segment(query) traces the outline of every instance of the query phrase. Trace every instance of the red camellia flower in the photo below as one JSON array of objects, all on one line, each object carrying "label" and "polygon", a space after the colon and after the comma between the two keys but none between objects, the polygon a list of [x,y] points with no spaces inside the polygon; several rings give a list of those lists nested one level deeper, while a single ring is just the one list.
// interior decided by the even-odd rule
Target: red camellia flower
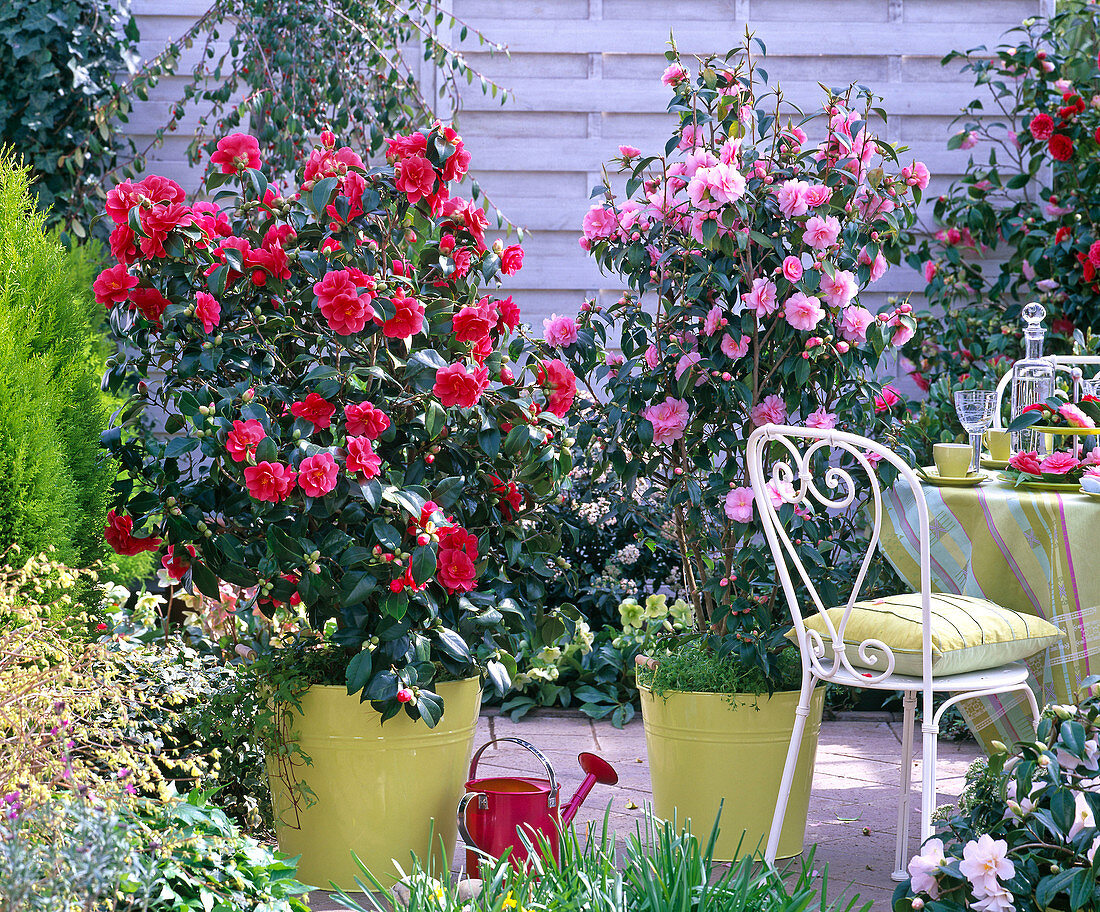
[{"label": "red camellia flower", "polygon": [[228,218],[216,203],[205,201],[194,204],[191,208],[193,222],[204,234],[206,241],[197,245],[205,248],[209,242],[216,241],[218,238],[232,236],[232,229]]},{"label": "red camellia flower", "polygon": [[335,412],[335,406],[315,392],[308,394],[305,400],[293,403],[291,407],[291,412],[295,417],[304,419],[312,423],[315,431],[325,429],[330,426],[332,417]]},{"label": "red camellia flower", "polygon": [[1072,337],[1074,330],[1074,324],[1071,320],[1064,318],[1056,318],[1052,321],[1051,328],[1054,333]]},{"label": "red camellia flower", "polygon": [[1042,471],[1040,467],[1041,460],[1037,452],[1033,451],[1029,452],[1018,452],[1009,459],[1009,466],[1025,474],[1041,475]]},{"label": "red camellia flower", "polygon": [[539,384],[548,387],[549,391],[547,409],[559,417],[563,417],[567,414],[573,403],[576,391],[576,377],[570,368],[560,359],[552,359],[541,363],[538,368],[537,377]]},{"label": "red camellia flower", "polygon": [[436,577],[439,582],[450,593],[470,591],[476,587],[476,570],[475,565],[478,555],[478,539],[460,526],[449,526],[440,530]]},{"label": "red camellia flower", "polygon": [[390,418],[381,410],[376,408],[368,401],[350,404],[345,407],[346,427],[349,435],[363,436],[371,440],[377,439],[390,425]]},{"label": "red camellia flower", "polygon": [[[330,271],[312,287],[317,298],[317,306],[333,331],[341,335],[350,335],[362,331],[368,321],[376,318],[372,305],[374,280],[356,270]],[[360,285],[368,287],[366,291],[360,292]],[[357,277],[362,277],[363,281],[357,282]]]},{"label": "red camellia flower", "polygon": [[522,267],[524,252],[521,246],[517,244],[506,247],[501,256],[501,272],[506,275],[509,275],[519,271]]},{"label": "red camellia flower", "polygon": [[105,205],[105,210],[108,216],[118,225],[127,224],[129,212],[140,201],[141,195],[139,190],[129,181],[122,181],[110,190],[107,194]]},{"label": "red camellia flower", "polygon": [[157,204],[147,209],[143,208],[140,214],[140,224],[146,236],[138,238],[138,245],[143,256],[147,258],[161,258],[165,256],[164,242],[169,232],[175,228],[192,223],[189,207],[177,203]]},{"label": "red camellia flower", "polygon": [[191,545],[186,545],[186,556],[176,553],[176,546],[169,545],[167,552],[162,558],[161,564],[171,579],[180,580],[191,566],[191,561],[196,557],[196,549]]},{"label": "red camellia flower", "polygon": [[338,468],[333,456],[325,451],[306,458],[301,461],[298,468],[298,485],[309,497],[321,497],[335,488],[338,472]]},{"label": "red camellia flower", "polygon": [[245,255],[244,266],[251,274],[250,278],[253,284],[258,287],[266,285],[268,277],[272,276],[283,282],[289,280],[291,274],[286,253],[279,244],[271,244],[270,246],[252,249]]},{"label": "red camellia flower", "polygon": [[504,333],[506,332],[511,333],[515,331],[519,324],[521,315],[519,307],[514,302],[511,296],[497,302],[499,314],[497,325],[498,332]]},{"label": "red camellia flower", "polygon": [[149,287],[136,287],[131,291],[130,298],[135,308],[150,322],[159,327],[162,314],[170,303],[157,289]]},{"label": "red camellia flower", "polygon": [[205,332],[209,335],[220,322],[221,310],[219,302],[210,294],[203,292],[196,292],[195,316],[202,324]]},{"label": "red camellia flower", "polygon": [[488,369],[483,367],[470,372],[459,362],[437,370],[433,393],[445,407],[457,406],[469,408],[477,403],[488,384]]},{"label": "red camellia flower", "polygon": [[233,460],[239,463],[247,460],[250,456],[255,457],[257,445],[266,437],[266,433],[261,422],[255,418],[244,421],[234,420],[232,430],[227,434],[226,448]]},{"label": "red camellia flower", "polygon": [[261,164],[258,142],[256,138],[247,134],[233,133],[219,140],[217,144],[217,149],[211,156],[211,163],[220,166],[222,174],[230,174],[239,172],[249,168],[259,168]]},{"label": "red camellia flower", "polygon": [[461,308],[455,315],[453,319],[453,331],[457,341],[476,343],[488,337],[490,333],[496,326],[497,316],[495,309],[491,309],[488,298],[483,298],[479,305],[469,305]]},{"label": "red camellia flower", "polygon": [[1029,125],[1029,129],[1034,139],[1038,141],[1048,141],[1052,137],[1054,129],[1054,123],[1049,114],[1041,113],[1032,118]]},{"label": "red camellia flower", "polygon": [[296,474],[290,467],[280,463],[264,461],[244,469],[245,482],[250,496],[260,501],[278,503],[286,499],[295,484]]},{"label": "red camellia flower", "polygon": [[425,309],[423,304],[415,298],[406,297],[404,289],[399,286],[394,293],[392,301],[396,309],[396,315],[383,323],[383,334],[389,338],[410,338],[421,331],[423,324]]},{"label": "red camellia flower", "polygon": [[381,464],[381,459],[374,451],[371,445],[371,441],[366,437],[350,437],[347,441],[346,469],[349,474],[364,477],[367,481],[379,475]]},{"label": "red camellia flower", "polygon": [[882,389],[881,393],[874,396],[873,404],[876,414],[887,411],[897,405],[901,402],[901,397],[895,388],[887,383]]},{"label": "red camellia flower", "polygon": [[403,159],[399,164],[395,184],[396,188],[406,194],[410,203],[415,204],[421,199],[431,196],[435,186],[437,176],[434,167],[425,157],[414,156]]},{"label": "red camellia flower", "polygon": [[133,231],[125,224],[120,224],[112,231],[109,237],[109,245],[112,255],[118,260],[121,265],[128,266],[136,259],[137,250]]},{"label": "red camellia flower", "polygon": [[155,551],[159,549],[162,542],[161,538],[151,537],[136,538],[132,535],[133,527],[133,518],[125,514],[119,516],[113,509],[107,515],[107,524],[104,528],[105,539],[115,552],[121,555],[130,556],[146,551]]},{"label": "red camellia flower", "polygon": [[909,375],[919,389],[926,392],[930,390],[931,385],[928,379],[919,371],[911,371]]},{"label": "red camellia flower", "polygon": [[1071,159],[1073,155],[1073,143],[1070,137],[1063,134],[1055,134],[1048,140],[1048,149],[1052,157],[1059,161],[1067,161]]},{"label": "red camellia flower", "polygon": [[499,498],[498,506],[504,519],[510,522],[514,517],[514,513],[522,507],[524,499],[515,482],[506,482],[495,475],[490,475],[494,490]]},{"label": "red camellia flower", "polygon": [[97,302],[103,304],[109,308],[116,304],[121,304],[129,298],[130,289],[135,288],[138,282],[137,278],[129,274],[125,266],[121,263],[103,270],[93,283],[93,291]]},{"label": "red camellia flower", "polygon": [[133,187],[138,199],[153,203],[182,203],[186,197],[185,191],[178,183],[160,175],[153,174],[146,177]]}]

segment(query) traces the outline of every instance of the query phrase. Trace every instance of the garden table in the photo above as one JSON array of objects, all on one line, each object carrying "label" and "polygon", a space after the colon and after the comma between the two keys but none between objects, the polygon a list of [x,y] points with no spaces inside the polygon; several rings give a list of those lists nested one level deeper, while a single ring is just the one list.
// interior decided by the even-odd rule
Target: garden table
[{"label": "garden table", "polygon": [[[988,483],[969,488],[922,485],[928,506],[931,538],[931,580],[933,591],[983,597],[1011,609],[1040,616],[1060,628],[1063,640],[1028,661],[1039,703],[1069,703],[1083,678],[1100,670],[1100,503],[1082,493],[1060,493],[1014,488],[995,474]],[[888,560],[911,587],[919,588],[917,516],[913,491],[903,479],[885,493],[881,547]],[[1020,739],[1032,740],[1030,713],[1023,698],[1012,694],[967,701],[959,705],[973,732],[987,749],[994,738],[1010,745]]]}]

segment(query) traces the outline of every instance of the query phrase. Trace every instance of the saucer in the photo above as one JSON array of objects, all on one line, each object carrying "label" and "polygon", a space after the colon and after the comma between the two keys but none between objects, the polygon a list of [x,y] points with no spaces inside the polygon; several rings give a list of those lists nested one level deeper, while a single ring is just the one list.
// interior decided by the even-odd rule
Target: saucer
[{"label": "saucer", "polygon": [[1008,467],[1008,460],[995,460],[988,456],[983,455],[980,462],[981,468],[994,469],[1003,469]]},{"label": "saucer", "polygon": [[922,467],[917,470],[924,481],[934,486],[957,487],[970,487],[979,485],[988,480],[988,476],[980,471],[963,476],[939,476],[938,469],[934,466]]},{"label": "saucer", "polygon": [[1100,492],[1091,491],[1081,488],[1080,493],[1088,496],[1097,500],[1100,500]]}]

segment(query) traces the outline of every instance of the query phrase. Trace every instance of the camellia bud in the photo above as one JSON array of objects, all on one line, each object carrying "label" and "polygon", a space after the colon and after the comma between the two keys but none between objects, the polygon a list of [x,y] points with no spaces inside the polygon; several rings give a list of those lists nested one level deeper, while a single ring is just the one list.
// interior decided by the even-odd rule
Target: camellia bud
[{"label": "camellia bud", "polygon": [[504,247],[503,241],[499,238],[493,241],[492,248],[493,252],[499,256],[503,253]]},{"label": "camellia bud", "polygon": [[396,696],[398,701],[402,703],[408,703],[412,701],[414,696],[412,690],[405,688],[400,688],[398,691]]},{"label": "camellia bud", "polygon": [[416,233],[412,228],[408,228],[405,232],[405,239],[407,243],[412,244],[416,242],[418,237]]}]

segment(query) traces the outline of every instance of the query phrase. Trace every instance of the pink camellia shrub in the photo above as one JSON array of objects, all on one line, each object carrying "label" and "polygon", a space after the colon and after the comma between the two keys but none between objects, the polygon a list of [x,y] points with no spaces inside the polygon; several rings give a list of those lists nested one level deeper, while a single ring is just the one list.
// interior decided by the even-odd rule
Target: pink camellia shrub
[{"label": "pink camellia shrub", "polygon": [[[527,339],[515,302],[481,287],[523,266],[522,247],[487,243],[485,212],[455,192],[470,162],[455,131],[437,123],[431,130],[388,139],[387,165],[371,167],[327,132],[305,158],[293,185],[277,189],[263,172],[256,139],[239,133],[219,141],[206,186],[214,199],[189,206],[179,185],[158,175],[114,187],[107,200],[114,264],[94,284],[123,348],[107,378],[117,388],[127,377],[142,380],[105,440],[121,466],[106,540],[121,554],[168,547],[167,564],[183,583],[217,599],[221,582],[237,586],[283,630],[335,651],[342,682],[387,717],[401,710],[434,726],[443,708],[431,685],[440,674],[462,677],[484,670],[501,690],[508,687],[508,658],[503,646],[502,592],[535,604],[558,543],[550,533],[532,537],[521,524],[551,496],[572,464],[560,432],[575,395],[575,374]],[[165,422],[166,439],[130,431],[144,409]],[[559,343],[577,338],[572,319],[555,318]]]}]

